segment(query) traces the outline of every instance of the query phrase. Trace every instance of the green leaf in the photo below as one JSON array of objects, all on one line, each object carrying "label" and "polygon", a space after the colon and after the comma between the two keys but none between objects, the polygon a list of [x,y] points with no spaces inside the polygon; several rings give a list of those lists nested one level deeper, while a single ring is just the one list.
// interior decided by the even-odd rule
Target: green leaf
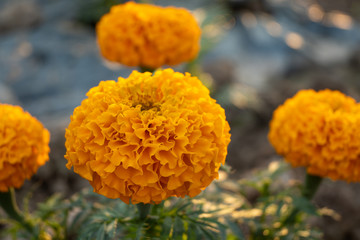
[{"label": "green leaf", "polygon": [[182,236],[184,232],[184,224],[181,218],[177,216],[176,216],[174,221],[173,234],[173,239],[178,240],[182,240]]},{"label": "green leaf", "polygon": [[237,238],[241,240],[245,240],[245,238],[242,232],[242,231],[237,224],[238,223],[235,223],[228,218],[225,218],[227,224],[233,233]]},{"label": "green leaf", "polygon": [[199,227],[201,226],[195,225],[195,232],[196,238],[197,240],[202,239],[200,240],[204,239],[203,232],[201,228]]},{"label": "green leaf", "polygon": [[164,220],[163,224],[162,225],[162,230],[160,238],[161,240],[165,240],[169,239],[170,234],[173,226],[173,219],[171,217],[167,216]]},{"label": "green leaf", "polygon": [[188,200],[188,199],[183,200],[185,199],[183,199],[180,198],[176,199],[175,203],[170,207],[168,211],[169,211],[170,215],[172,214],[170,213],[174,213],[177,212],[177,208],[178,209],[183,205],[185,200]]},{"label": "green leaf", "polygon": [[299,196],[297,197],[293,197],[293,203],[295,207],[302,211],[311,215],[318,215],[316,207],[307,199],[303,197],[299,197]]},{"label": "green leaf", "polygon": [[194,223],[190,222],[188,224],[187,236],[187,240],[195,240],[202,239],[198,237],[196,233],[197,229],[196,225]]},{"label": "green leaf", "polygon": [[90,213],[89,214],[89,209],[81,209],[78,214],[77,213],[73,219],[72,217],[72,222],[69,223],[70,228],[69,229],[70,232],[74,231],[80,224],[81,226],[81,222],[83,222],[87,217]]},{"label": "green leaf", "polygon": [[[199,215],[203,213],[206,213],[203,211],[205,210],[198,210],[196,211],[192,211],[186,214],[188,215],[186,216]],[[220,209],[216,209],[214,210],[210,210],[206,212],[208,214],[216,213],[216,212],[220,211]]]},{"label": "green leaf", "polygon": [[[203,226],[208,228],[217,230],[216,226],[214,225],[222,224],[217,221],[217,220],[209,218],[203,219],[205,218],[199,219],[197,219],[189,218],[189,220],[193,221],[195,224]],[[215,224],[210,224],[213,223]]]},{"label": "green leaf", "polygon": [[80,229],[81,231],[79,236],[78,239],[88,239],[88,237],[93,238],[94,238],[95,232],[95,231],[101,227],[100,224],[95,222],[96,223],[84,224],[83,228]]},{"label": "green leaf", "polygon": [[136,234],[136,238],[134,239],[138,240],[141,240],[144,235],[143,229],[144,223],[145,222],[142,222],[137,229]]},{"label": "green leaf", "polygon": [[218,239],[214,236],[218,235],[213,231],[212,231],[209,229],[201,226],[199,227],[205,237],[205,239],[216,240]]},{"label": "green leaf", "polygon": [[103,224],[98,230],[96,235],[96,239],[99,240],[104,240],[105,238],[105,226],[107,225]]},{"label": "green leaf", "polygon": [[184,209],[190,205],[192,204],[192,202],[188,202],[179,207],[176,211],[177,213]]},{"label": "green leaf", "polygon": [[227,240],[226,229],[225,225],[224,225],[220,223],[218,223],[218,229],[220,232],[220,236],[221,240]]},{"label": "green leaf", "polygon": [[217,218],[204,218],[204,217],[200,219],[203,223],[204,222],[214,223],[218,225],[220,225],[224,227],[225,227],[225,225],[219,222]]},{"label": "green leaf", "polygon": [[280,217],[281,215],[281,211],[282,207],[286,204],[284,201],[280,201],[282,202],[278,203],[277,207],[276,216]]},{"label": "green leaf", "polygon": [[114,238],[116,234],[117,225],[118,223],[118,219],[115,219],[115,220],[111,222],[111,223],[107,225],[105,230],[106,232],[106,236],[107,234],[110,238]]}]

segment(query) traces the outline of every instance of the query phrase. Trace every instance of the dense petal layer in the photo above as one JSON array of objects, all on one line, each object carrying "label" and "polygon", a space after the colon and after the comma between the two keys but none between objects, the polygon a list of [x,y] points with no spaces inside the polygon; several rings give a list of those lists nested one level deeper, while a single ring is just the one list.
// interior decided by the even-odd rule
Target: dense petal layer
[{"label": "dense petal layer", "polygon": [[337,91],[325,90],[317,92],[310,90],[302,90],[296,94],[293,98],[289,99],[274,112],[270,125],[269,140],[275,148],[277,152],[285,157],[285,159],[295,166],[306,166],[308,172],[315,175],[354,182],[360,181],[360,105],[355,102],[355,100]]},{"label": "dense petal layer", "polygon": [[112,7],[110,12],[102,17],[96,27],[97,39],[102,55],[108,60],[117,62],[129,66],[138,66],[152,68],[157,68],[166,65],[174,65],[191,60],[196,57],[199,51],[200,29],[194,18],[186,9],[170,7],[166,8],[148,4],[140,4],[130,1],[130,2]]},{"label": "dense petal layer", "polygon": [[209,91],[196,77],[192,77],[188,74],[177,73],[170,69],[158,71],[153,75],[149,72],[145,73],[133,72],[127,79],[119,78],[117,82],[113,81],[103,81],[87,93],[88,98],[84,100],[81,105],[75,109],[66,133],[66,144],[67,152],[65,156],[68,160],[67,168],[73,167],[75,172],[90,181],[95,191],[110,198],[120,198],[126,202],[158,203],[171,196],[197,195],[217,177],[220,165],[224,163],[227,152],[227,147],[230,141],[229,126],[225,118],[224,110],[209,95]]},{"label": "dense petal layer", "polygon": [[0,104],[0,191],[7,192],[9,188],[13,187],[18,188],[22,186],[25,180],[30,178],[38,169],[41,166],[49,159],[48,154],[50,149],[48,145],[50,136],[49,133],[38,120],[33,117],[28,113],[23,111],[21,107],[4,104]]}]

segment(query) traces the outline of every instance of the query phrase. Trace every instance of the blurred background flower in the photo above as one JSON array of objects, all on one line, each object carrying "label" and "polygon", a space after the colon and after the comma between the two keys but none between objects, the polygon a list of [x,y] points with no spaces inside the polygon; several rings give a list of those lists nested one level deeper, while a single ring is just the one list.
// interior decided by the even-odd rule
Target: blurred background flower
[{"label": "blurred background flower", "polygon": [[270,125],[269,140],[279,154],[284,156],[286,161],[290,162],[294,166],[302,166],[306,167],[308,173],[323,177],[328,177],[334,180],[344,180],[350,182],[360,182],[360,162],[358,158],[360,151],[360,133],[358,132],[360,121],[360,107],[353,98],[348,97],[338,91],[324,90],[317,92],[313,90],[300,90],[294,97],[289,99],[275,110]]},{"label": "blurred background flower", "polygon": [[110,12],[102,16],[96,27],[97,39],[101,53],[106,59],[126,65],[151,69],[155,69],[165,65],[175,65],[192,60],[196,57],[199,51],[200,37],[201,31],[195,19],[190,12],[183,8],[166,7],[166,8],[148,4],[138,4],[134,2],[127,2],[129,3],[116,5],[111,8]]},{"label": "blurred background flower", "polygon": [[0,104],[0,130],[1,134],[0,143],[0,192],[7,192],[11,188],[20,188],[26,179],[30,179],[37,171],[39,167],[45,164],[49,158],[49,145],[50,137],[49,133],[37,119],[33,117],[28,113],[23,111],[22,107],[5,104]]}]

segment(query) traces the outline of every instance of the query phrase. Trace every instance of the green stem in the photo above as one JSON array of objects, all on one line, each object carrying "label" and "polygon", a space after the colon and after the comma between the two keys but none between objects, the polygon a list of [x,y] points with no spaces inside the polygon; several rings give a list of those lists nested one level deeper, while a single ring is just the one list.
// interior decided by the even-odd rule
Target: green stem
[{"label": "green stem", "polygon": [[145,72],[149,72],[153,73],[156,69],[151,68],[142,66],[138,67],[140,68],[140,72],[144,73]]},{"label": "green stem", "polygon": [[[307,173],[305,179],[305,183],[303,188],[302,189],[302,196],[307,199],[310,200],[313,198],[320,185],[322,181],[322,177],[317,176],[313,175]],[[294,223],[296,216],[300,213],[300,209],[296,207],[295,207],[288,216],[282,223],[280,228],[288,224],[290,224]]]},{"label": "green stem", "polygon": [[150,210],[151,204],[138,203],[136,206],[137,206],[139,213],[139,218],[140,220],[144,220],[146,219],[148,215]]},{"label": "green stem", "polygon": [[10,218],[14,219],[18,222],[36,239],[38,238],[38,234],[36,234],[36,232],[32,224],[27,221],[21,213],[16,203],[15,197],[15,193],[13,188],[10,188],[8,192],[0,192],[0,205]]},{"label": "green stem", "polygon": [[305,185],[303,189],[302,190],[302,196],[310,200],[313,198],[321,183],[323,178],[318,176],[312,175],[307,173],[306,176],[305,181]]}]

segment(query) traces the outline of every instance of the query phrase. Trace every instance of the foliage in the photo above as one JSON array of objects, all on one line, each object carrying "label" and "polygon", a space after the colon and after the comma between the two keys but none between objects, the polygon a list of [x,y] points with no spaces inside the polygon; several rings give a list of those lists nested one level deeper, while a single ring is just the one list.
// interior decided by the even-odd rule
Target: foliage
[{"label": "foliage", "polygon": [[[289,166],[284,163],[274,162],[266,169],[256,173],[250,177],[237,182],[226,178],[215,182],[196,198],[171,198],[151,207],[149,214],[144,220],[139,217],[139,211],[134,204],[126,204],[119,200],[110,199],[86,189],[68,199],[64,199],[59,195],[54,195],[45,202],[38,205],[36,210],[30,215],[26,213],[27,217],[39,228],[41,239],[65,239],[155,239],[161,240],[174,239],[188,240],[195,239],[219,239],[238,240],[249,239],[253,240],[262,239],[321,239],[321,233],[310,225],[310,219],[319,216],[319,210],[307,199],[301,196],[301,183],[294,181],[284,182],[284,178],[288,176]],[[10,234],[15,239],[30,239],[21,225],[13,222],[6,230],[4,234]],[[10,223],[3,218],[2,223]],[[227,174],[222,171],[221,178]]]},{"label": "foliage", "polygon": [[[42,232],[46,232],[52,235],[52,239],[162,239],[226,239],[226,226],[218,220],[218,216],[216,213],[221,209],[215,209],[209,212],[205,212],[206,206],[209,202],[204,200],[187,198],[181,199],[173,198],[158,205],[153,206],[147,218],[143,220],[139,219],[137,207],[131,204],[128,205],[119,200],[112,200],[97,194],[88,189],[74,195],[72,198],[63,201],[60,195],[55,195],[43,203],[39,204],[37,209],[32,215],[32,222],[36,225],[40,226]],[[10,234],[16,239],[27,239],[28,235],[21,225],[17,224],[13,224],[7,229],[6,234]],[[197,204],[193,204],[195,200]]]},{"label": "foliage", "polygon": [[[142,220],[138,217],[138,211],[135,205],[128,205],[118,200],[111,200],[88,191],[81,194],[76,195],[69,204],[70,208],[76,210],[71,219],[70,224],[68,224],[68,234],[75,236],[79,228],[78,239],[93,239],[95,235],[97,239],[176,239],[181,239],[185,236],[189,239],[214,239],[227,239],[220,236],[226,236],[226,229],[225,225],[219,222],[217,218],[212,216],[203,217],[204,212],[204,204],[192,204],[194,201],[189,198],[180,199],[174,198],[152,207],[150,213],[146,219]],[[87,201],[90,197],[94,201]],[[218,210],[213,210],[214,213]]]},{"label": "foliage", "polygon": [[[248,232],[248,239],[254,239],[252,240],[263,239],[321,239],[321,235],[320,231],[310,226],[309,220],[313,217],[319,217],[318,209],[306,198],[302,196],[302,184],[293,180],[284,185],[284,177],[288,177],[290,169],[288,163],[272,162],[266,170],[261,171],[257,173],[249,179],[244,179],[238,182],[238,191],[247,201],[240,210],[232,213],[232,218]],[[254,196],[253,199],[249,199],[250,195]],[[251,190],[254,193],[250,194]]]},{"label": "foliage", "polygon": [[123,0],[79,0],[77,18],[78,21],[85,24],[93,26],[98,22],[101,17],[102,16],[110,10],[111,6],[126,2]]}]

